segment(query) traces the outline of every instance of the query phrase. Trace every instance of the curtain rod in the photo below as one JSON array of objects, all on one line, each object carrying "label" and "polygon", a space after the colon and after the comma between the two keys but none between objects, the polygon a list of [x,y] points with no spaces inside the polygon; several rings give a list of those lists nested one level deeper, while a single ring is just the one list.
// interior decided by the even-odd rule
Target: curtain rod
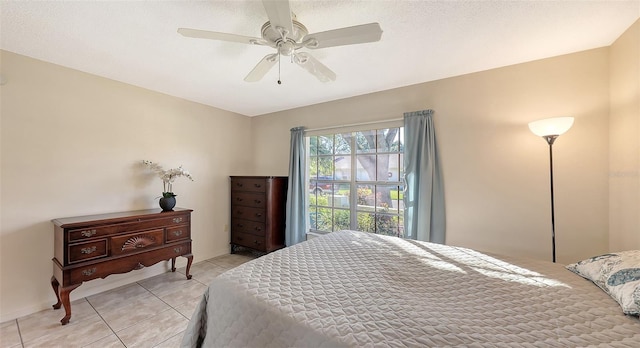
[{"label": "curtain rod", "polygon": [[305,132],[310,132],[326,130],[334,129],[351,127],[358,126],[375,124],[391,122],[404,120],[404,118],[396,118],[398,119],[393,119],[374,121],[357,123],[344,125],[335,126],[331,126],[318,128],[309,129],[305,129]]}]

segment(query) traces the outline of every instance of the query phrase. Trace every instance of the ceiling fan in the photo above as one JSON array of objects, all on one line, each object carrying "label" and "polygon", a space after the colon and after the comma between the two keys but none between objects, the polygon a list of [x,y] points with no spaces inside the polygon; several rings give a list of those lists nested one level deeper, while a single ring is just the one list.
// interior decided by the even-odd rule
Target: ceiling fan
[{"label": "ceiling fan", "polygon": [[[260,81],[270,69],[279,61],[281,56],[290,56],[291,60],[323,82],[327,82],[336,80],[336,74],[330,69],[308,53],[299,51],[304,48],[314,49],[379,41],[382,33],[379,23],[372,23],[309,34],[307,28],[301,23],[297,21],[295,15],[291,11],[288,0],[262,0],[265,9],[269,20],[262,25],[261,38],[251,37],[233,34],[185,28],[179,28],[177,32],[186,37],[208,39],[249,44],[268,46],[275,48],[277,52],[265,56],[243,80],[250,82]],[[277,84],[281,84],[280,78]]]}]

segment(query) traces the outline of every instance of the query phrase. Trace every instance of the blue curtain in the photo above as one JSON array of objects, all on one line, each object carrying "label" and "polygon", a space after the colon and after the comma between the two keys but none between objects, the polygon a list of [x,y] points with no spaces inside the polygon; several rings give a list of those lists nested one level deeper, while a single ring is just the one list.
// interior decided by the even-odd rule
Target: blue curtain
[{"label": "blue curtain", "polygon": [[404,113],[404,138],[405,142],[404,155],[405,187],[404,198],[405,210],[404,214],[405,234],[407,238],[444,244],[445,240],[445,217],[444,190],[436,143],[435,133],[432,116],[433,110],[420,111]]},{"label": "blue curtain", "polygon": [[305,180],[306,166],[306,154],[304,132],[304,127],[291,128],[290,158],[288,180],[288,187],[286,209],[286,216],[285,239],[286,246],[291,246],[306,240],[307,224],[306,198],[307,188]]}]

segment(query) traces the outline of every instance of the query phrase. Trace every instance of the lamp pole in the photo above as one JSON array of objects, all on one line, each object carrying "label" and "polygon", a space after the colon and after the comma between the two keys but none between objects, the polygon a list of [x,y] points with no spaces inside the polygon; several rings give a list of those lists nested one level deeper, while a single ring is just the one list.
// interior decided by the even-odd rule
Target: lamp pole
[{"label": "lamp pole", "polygon": [[552,146],[556,139],[570,129],[574,121],[574,117],[557,117],[555,118],[549,118],[531,122],[528,125],[530,130],[536,135],[540,136],[546,140],[549,146],[549,155],[550,185],[551,207],[552,246],[552,259],[555,264],[556,260],[555,229],[554,189],[553,170],[553,153]]},{"label": "lamp pole", "polygon": [[554,196],[554,191],[553,168],[553,154],[552,147],[555,140],[557,139],[558,135],[547,135],[542,137],[548,142],[549,146],[549,154],[550,166],[549,164],[550,172],[550,187],[551,209],[551,214],[552,236],[552,259],[555,264],[556,261],[556,254],[555,231],[555,219]]}]

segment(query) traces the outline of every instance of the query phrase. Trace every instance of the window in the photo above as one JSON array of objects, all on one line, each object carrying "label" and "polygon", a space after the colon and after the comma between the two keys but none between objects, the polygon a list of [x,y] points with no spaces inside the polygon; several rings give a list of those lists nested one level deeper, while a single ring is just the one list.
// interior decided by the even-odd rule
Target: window
[{"label": "window", "polygon": [[403,219],[404,215],[403,194],[403,127],[313,136],[308,137],[309,153],[308,164],[309,199],[308,203],[310,231],[334,231],[349,229],[403,237],[404,233]]}]

